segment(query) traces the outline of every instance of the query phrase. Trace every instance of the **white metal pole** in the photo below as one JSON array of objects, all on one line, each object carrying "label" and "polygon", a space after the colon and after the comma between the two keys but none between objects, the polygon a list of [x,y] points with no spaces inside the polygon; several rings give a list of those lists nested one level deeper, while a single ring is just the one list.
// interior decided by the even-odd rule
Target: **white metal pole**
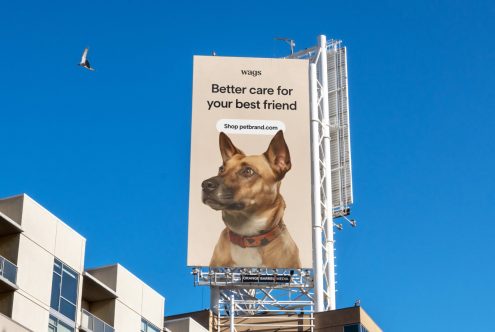
[{"label": "white metal pole", "polygon": [[323,249],[322,243],[321,204],[321,194],[320,183],[321,179],[320,172],[320,158],[319,149],[320,143],[319,141],[320,137],[319,130],[320,123],[318,113],[318,86],[316,64],[310,62],[310,70],[309,74],[310,78],[311,122],[311,137],[312,177],[312,204],[313,250],[314,290],[315,288],[315,308],[317,312],[324,311],[323,257],[322,253]]},{"label": "white metal pole", "polygon": [[219,304],[220,296],[220,291],[219,287],[215,286],[210,286],[210,310],[215,314],[220,312]]},{"label": "white metal pole", "polygon": [[326,216],[324,225],[325,231],[325,250],[326,254],[324,259],[326,260],[325,273],[327,284],[326,294],[328,303],[326,309],[333,310],[336,308],[335,292],[335,269],[333,219],[332,192],[331,166],[330,149],[330,129],[329,116],[328,93],[327,54],[327,44],[325,35],[318,36],[319,56],[318,66],[319,72],[319,80],[321,87],[321,100],[320,104],[322,112],[322,123],[323,137],[322,141],[324,154],[325,181],[324,185],[325,193],[325,200],[324,204],[325,208],[324,215]]},{"label": "white metal pole", "polygon": [[234,294],[231,295],[230,313],[230,332],[235,332],[235,303]]}]

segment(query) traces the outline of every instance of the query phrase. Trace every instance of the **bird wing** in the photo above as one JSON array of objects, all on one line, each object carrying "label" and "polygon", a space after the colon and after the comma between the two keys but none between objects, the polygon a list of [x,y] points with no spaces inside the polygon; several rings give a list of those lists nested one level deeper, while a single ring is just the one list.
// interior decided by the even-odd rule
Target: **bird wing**
[{"label": "bird wing", "polygon": [[91,71],[95,71],[95,69],[91,67],[91,66],[88,60],[86,60],[84,67]]},{"label": "bird wing", "polygon": [[88,50],[88,48],[85,48],[82,54],[81,61],[81,63],[85,63],[86,61]]}]

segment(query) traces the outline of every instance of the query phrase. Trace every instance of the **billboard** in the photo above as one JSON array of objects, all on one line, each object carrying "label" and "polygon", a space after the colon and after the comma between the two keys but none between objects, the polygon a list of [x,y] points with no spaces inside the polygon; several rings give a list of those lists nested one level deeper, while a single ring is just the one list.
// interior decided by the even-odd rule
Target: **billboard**
[{"label": "billboard", "polygon": [[308,60],[194,56],[191,146],[188,241],[188,266],[295,268],[308,268],[312,266],[311,217],[311,171]]}]

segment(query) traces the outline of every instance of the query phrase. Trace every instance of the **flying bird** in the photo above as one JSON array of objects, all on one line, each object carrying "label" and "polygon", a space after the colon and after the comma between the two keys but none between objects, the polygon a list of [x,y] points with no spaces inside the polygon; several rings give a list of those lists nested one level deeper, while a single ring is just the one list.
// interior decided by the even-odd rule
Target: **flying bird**
[{"label": "flying bird", "polygon": [[82,54],[80,64],[79,62],[79,66],[83,67],[91,71],[95,71],[95,69],[91,67],[89,62],[87,59],[88,48],[85,48]]}]

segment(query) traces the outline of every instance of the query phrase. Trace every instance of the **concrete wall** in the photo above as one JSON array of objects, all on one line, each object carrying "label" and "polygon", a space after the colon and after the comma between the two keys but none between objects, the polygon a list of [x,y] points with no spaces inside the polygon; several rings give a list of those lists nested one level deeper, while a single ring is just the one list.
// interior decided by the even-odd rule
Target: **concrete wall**
[{"label": "concrete wall", "polygon": [[158,327],[163,327],[164,315],[164,298],[150,287],[143,283],[142,289],[143,291],[142,296],[142,300],[141,315],[153,324]]},{"label": "concrete wall", "polygon": [[[18,291],[0,297],[0,311],[11,315],[12,319],[34,331],[46,331],[48,327],[54,262],[55,256],[79,274],[79,292],[76,319],[77,328],[80,324],[82,301],[82,290],[85,248],[86,239],[28,196],[26,194],[0,200],[0,211],[20,225],[24,232],[14,235],[0,238],[0,254],[12,261],[18,266],[17,281]],[[87,271],[116,292],[118,299],[90,303],[85,302],[84,307],[112,325],[120,332],[140,331],[142,317],[159,328],[163,328],[164,310],[164,298],[119,264]]]},{"label": "concrete wall", "polygon": [[12,315],[13,320],[34,331],[43,331],[47,330],[48,326],[49,318],[49,307],[35,300],[31,297],[21,293],[18,291],[14,293],[14,297]]},{"label": "concrete wall", "polygon": [[115,324],[114,326],[116,331],[123,332],[131,332],[140,331],[141,323],[141,315],[133,310],[129,307],[120,301],[116,299],[115,308]]},{"label": "concrete wall", "polygon": [[337,332],[342,332],[343,326],[360,323],[371,332],[383,332],[379,327],[361,307],[351,307],[336,310],[317,313],[315,315],[315,327],[314,331]]},{"label": "concrete wall", "polygon": [[115,324],[115,313],[116,299],[112,299],[108,300],[104,300],[100,301],[92,302],[85,309],[89,311],[93,314],[112,326],[116,325]]},{"label": "concrete wall", "polygon": [[189,317],[185,317],[187,318],[181,318],[173,320],[166,321],[165,324],[165,328],[171,331],[172,332],[207,332],[208,330],[206,329],[200,324],[193,319]]},{"label": "concrete wall", "polygon": [[10,261],[11,262],[17,265],[19,246],[20,234],[14,234],[10,235],[7,235],[0,237],[0,255],[4,257]]},{"label": "concrete wall", "polygon": [[117,276],[117,272],[118,266],[117,264],[114,265],[106,266],[93,269],[87,269],[86,271],[114,291],[116,291]]},{"label": "concrete wall", "polygon": [[55,216],[28,196],[24,195],[23,215],[21,225],[24,231],[22,234],[30,239],[39,246],[81,274],[84,268],[85,238],[68,226]]},{"label": "concrete wall", "polygon": [[51,294],[54,257],[51,253],[45,250],[25,236],[21,235],[19,247],[18,263],[17,284],[19,288],[18,292],[31,299],[40,302],[49,308]]},{"label": "concrete wall", "polygon": [[212,319],[212,315],[213,315],[211,311],[207,309],[204,309],[204,310],[192,312],[165,317],[165,326],[170,321],[178,320],[182,318],[191,318],[195,321],[197,322],[206,329],[210,329],[210,327]]},{"label": "concrete wall", "polygon": [[87,270],[90,274],[115,291],[118,297],[115,301],[115,307],[114,328],[120,332],[135,331],[139,331],[141,326],[141,317],[148,321],[159,328],[163,328],[164,310],[164,297],[155,291],[121,265],[117,264],[110,266]]},{"label": "concrete wall", "polygon": [[[27,194],[8,199],[0,200],[0,210],[12,219],[20,224],[23,230],[17,237],[2,243],[7,246],[18,246],[16,261],[18,269],[17,276],[17,284],[19,288],[14,294],[11,316],[13,320],[35,331],[46,331],[48,327],[54,259],[56,257],[76,271],[81,274],[84,266],[85,239],[55,216],[32,199]],[[82,289],[81,275],[79,279],[79,294]],[[77,311],[79,317],[80,307],[79,302]],[[2,250],[7,251],[4,247]]]},{"label": "concrete wall", "polygon": [[361,306],[360,309],[360,318],[362,325],[366,327],[370,332],[382,332],[382,330],[373,320]]},{"label": "concrete wall", "polygon": [[0,211],[9,217],[14,221],[20,225],[21,225],[22,215],[22,209],[23,205],[24,195],[18,195],[8,198],[0,199]]},{"label": "concrete wall", "polygon": [[2,314],[0,314],[0,332],[32,332],[34,331],[30,330],[14,321],[8,317]]},{"label": "concrete wall", "polygon": [[[157,327],[162,328],[164,316],[164,303],[165,299],[158,293],[143,282],[122,266],[117,263],[117,273],[116,292],[118,296],[117,302],[121,304],[119,314],[118,314],[116,310],[115,323],[124,318],[120,315],[124,315],[127,313],[132,316],[131,311],[147,320]],[[141,322],[141,318],[139,318],[139,324],[132,328],[135,330],[139,330]]]},{"label": "concrete wall", "polygon": [[6,316],[10,317],[12,313],[12,308],[14,292],[7,292],[3,293],[0,293],[0,313]]}]

